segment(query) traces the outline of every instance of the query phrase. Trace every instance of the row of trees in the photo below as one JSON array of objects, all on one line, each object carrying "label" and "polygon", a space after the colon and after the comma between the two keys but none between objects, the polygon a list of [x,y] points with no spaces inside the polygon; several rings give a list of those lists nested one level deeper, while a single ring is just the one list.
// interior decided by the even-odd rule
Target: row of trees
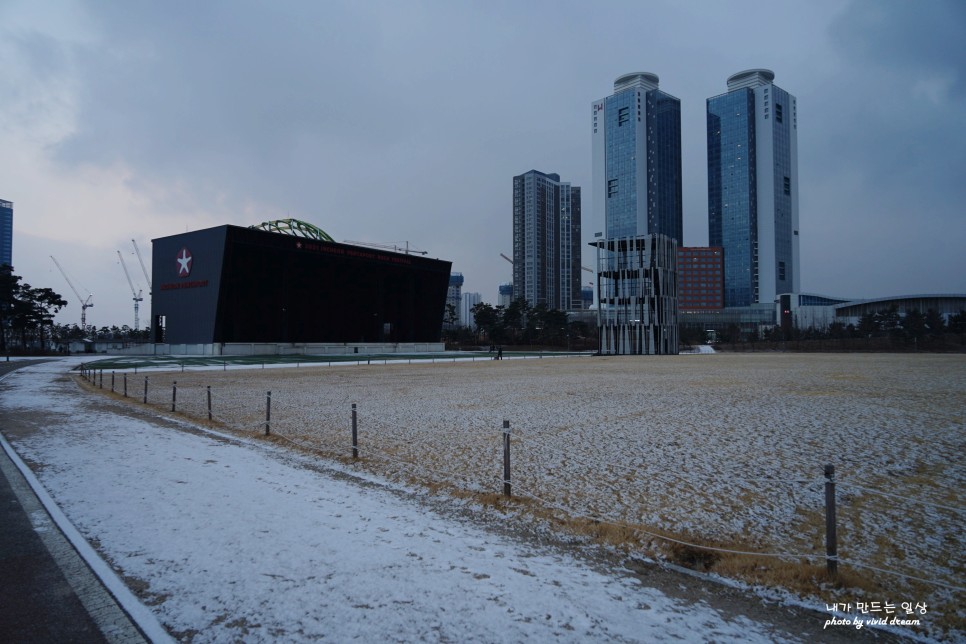
[{"label": "row of trees", "polygon": [[54,324],[51,329],[51,338],[63,341],[88,340],[107,341],[148,342],[151,330],[147,328],[135,330],[125,324],[120,327],[115,325],[98,327],[88,325],[82,329],[78,324],[66,324],[60,325]]},{"label": "row of trees", "polygon": [[941,338],[947,333],[956,334],[966,333],[966,311],[962,311],[949,317],[948,324],[942,312],[931,308],[924,313],[917,309],[908,309],[901,313],[895,304],[889,308],[867,313],[860,317],[858,324],[845,324],[839,321],[833,321],[826,330],[806,329],[793,329],[788,338],[782,338],[782,329],[774,328],[771,339],[807,340],[812,339],[855,339],[888,338],[916,343],[923,340]]},{"label": "row of trees", "polygon": [[[896,305],[889,308],[863,315],[856,324],[833,321],[826,329],[806,328],[783,329],[779,327],[765,329],[760,336],[757,331],[742,331],[737,324],[716,332],[716,342],[731,344],[761,340],[774,342],[782,341],[843,340],[887,338],[893,342],[907,342],[911,344],[940,341],[947,334],[961,335],[966,334],[966,311],[962,311],[949,317],[948,322],[938,310],[928,309],[925,314],[914,308],[901,312]],[[683,344],[700,344],[707,341],[705,329],[682,327],[680,334]]]},{"label": "row of trees", "polygon": [[50,343],[65,343],[71,341],[88,340],[140,342],[147,342],[151,334],[148,329],[135,331],[126,325],[97,328],[90,325],[83,329],[77,324],[55,324],[53,318],[68,302],[51,288],[35,288],[23,282],[21,276],[15,275],[10,265],[1,265],[0,270],[0,354],[6,354],[13,350],[25,352],[29,349],[45,351]]},{"label": "row of trees", "polygon": [[37,343],[42,349],[50,335],[49,330],[53,325],[54,315],[68,303],[65,299],[50,288],[35,288],[23,282],[21,277],[14,274],[11,266],[5,264],[0,267],[0,353],[7,353],[15,341],[19,341],[20,348],[25,351],[29,343]]},{"label": "row of trees", "polygon": [[584,322],[571,322],[565,312],[540,304],[532,307],[525,299],[516,299],[507,306],[500,305],[496,306],[483,302],[474,305],[471,310],[474,316],[476,331],[466,327],[446,329],[443,339],[458,344],[481,343],[489,344],[530,345],[570,347],[580,347],[592,340],[596,347],[596,340],[590,337],[591,333]]},{"label": "row of trees", "polygon": [[[882,337],[886,336],[916,340],[929,336],[941,336],[947,332],[957,334],[966,333],[966,311],[962,311],[949,317],[948,324],[940,312],[934,309],[928,309],[924,315],[917,309],[906,310],[904,314],[900,314],[897,307],[894,305],[888,309],[863,315],[859,321],[859,326],[853,331],[860,337]],[[849,330],[840,324],[833,323],[830,327],[830,332],[844,338]]]}]

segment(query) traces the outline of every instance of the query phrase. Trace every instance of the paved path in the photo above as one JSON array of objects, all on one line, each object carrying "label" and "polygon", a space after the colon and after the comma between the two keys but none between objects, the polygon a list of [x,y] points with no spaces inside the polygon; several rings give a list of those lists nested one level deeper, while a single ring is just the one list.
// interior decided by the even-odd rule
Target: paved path
[{"label": "paved path", "polygon": [[[144,637],[60,530],[18,467],[17,458],[1,435],[0,454],[0,607],[0,642],[81,642],[93,644],[103,642],[145,642]],[[39,361],[0,362],[0,377],[13,370]]]}]

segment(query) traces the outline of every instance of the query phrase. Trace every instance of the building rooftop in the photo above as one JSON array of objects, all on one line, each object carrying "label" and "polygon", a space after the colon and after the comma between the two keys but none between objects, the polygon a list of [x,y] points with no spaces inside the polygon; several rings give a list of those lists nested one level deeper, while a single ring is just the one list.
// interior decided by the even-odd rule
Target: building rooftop
[{"label": "building rooftop", "polygon": [[644,89],[649,90],[658,89],[659,77],[655,74],[647,72],[633,72],[621,76],[616,79],[614,83],[614,91],[616,92],[636,86],[640,86]]},{"label": "building rooftop", "polygon": [[756,87],[773,83],[775,75],[771,70],[765,69],[749,69],[732,75],[727,80],[728,91],[732,91],[738,89]]}]

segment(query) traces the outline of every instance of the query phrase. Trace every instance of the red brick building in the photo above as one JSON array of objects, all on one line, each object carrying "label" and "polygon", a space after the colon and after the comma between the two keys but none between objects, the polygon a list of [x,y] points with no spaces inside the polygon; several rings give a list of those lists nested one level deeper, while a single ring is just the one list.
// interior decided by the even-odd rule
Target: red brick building
[{"label": "red brick building", "polygon": [[706,311],[719,310],[724,307],[724,272],[723,251],[722,247],[678,247],[677,252],[677,287],[678,307],[679,311]]}]

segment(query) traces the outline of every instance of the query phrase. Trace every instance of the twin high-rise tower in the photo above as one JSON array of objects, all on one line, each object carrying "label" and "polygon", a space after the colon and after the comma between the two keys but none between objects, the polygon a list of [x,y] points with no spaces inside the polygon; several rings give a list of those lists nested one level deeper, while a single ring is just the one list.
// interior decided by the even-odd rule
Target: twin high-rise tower
[{"label": "twin high-rise tower", "polygon": [[[755,69],[732,75],[727,82],[728,93],[707,99],[709,245],[724,248],[725,307],[740,307],[773,303],[778,294],[800,291],[798,218],[797,113],[796,98],[772,83],[775,75],[769,70]],[[614,94],[592,103],[593,197],[596,237],[606,239],[662,233],[680,245],[683,241],[680,100],[660,90],[656,74],[639,72],[620,76],[614,83]]]},{"label": "twin high-rise tower", "polygon": [[728,93],[707,99],[708,195],[709,201],[709,243],[724,248],[724,307],[739,307],[772,303],[778,294],[800,292],[799,255],[797,138],[797,107],[795,97],[773,84],[774,74],[770,70],[754,69],[735,74],[727,80]]},{"label": "twin high-rise tower", "polygon": [[647,234],[664,234],[680,243],[682,239],[682,188],[680,100],[658,89],[659,78],[654,74],[639,72],[621,76],[614,82],[614,94],[593,103],[592,165],[593,191],[593,207],[599,222],[603,215],[603,230],[596,230],[607,239]]}]

